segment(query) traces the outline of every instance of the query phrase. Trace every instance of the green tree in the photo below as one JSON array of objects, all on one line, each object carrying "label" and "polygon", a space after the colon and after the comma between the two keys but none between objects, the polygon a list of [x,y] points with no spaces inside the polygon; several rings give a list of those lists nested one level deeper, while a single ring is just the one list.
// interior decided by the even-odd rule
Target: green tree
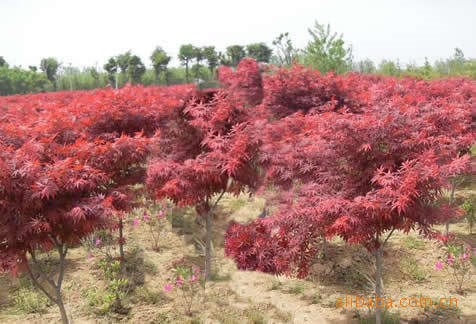
[{"label": "green tree", "polygon": [[128,64],[127,73],[129,81],[133,84],[135,84],[140,83],[142,75],[144,74],[146,70],[145,66],[138,55],[131,55],[129,59]]},{"label": "green tree", "polygon": [[226,57],[224,61],[225,64],[231,66],[236,67],[241,60],[246,56],[246,53],[244,47],[240,45],[231,45],[226,48]]},{"label": "green tree", "polygon": [[56,59],[52,57],[48,57],[50,58],[45,58],[41,60],[40,64],[40,68],[45,74],[48,80],[52,83],[55,90],[56,90],[57,85],[56,84],[57,73],[60,65]]},{"label": "green tree", "polygon": [[427,57],[425,57],[424,67],[423,65],[422,69],[422,73],[424,77],[428,79],[432,77],[433,73],[433,69],[430,63],[429,62]]},{"label": "green tree", "polygon": [[0,66],[0,95],[6,95],[19,94],[32,93],[44,91],[51,89],[51,83],[47,78],[45,74],[39,73],[34,72],[29,70],[24,70],[18,67],[10,68],[6,66]]},{"label": "green tree", "polygon": [[214,71],[218,65],[219,61],[219,56],[214,46],[207,46],[202,49],[204,57],[207,61],[208,69],[212,75]]},{"label": "green tree", "polygon": [[163,73],[166,84],[168,84],[168,77],[167,68],[171,58],[161,47],[156,47],[152,53],[151,57],[150,57],[154,71],[155,71],[156,81],[157,83],[160,79],[160,75]]},{"label": "green tree", "polygon": [[0,67],[8,67],[8,63],[6,61],[3,56],[0,56]]},{"label": "green tree", "polygon": [[368,59],[363,59],[365,60],[361,60],[355,63],[354,66],[353,70],[354,70],[360,73],[365,73],[367,74],[376,72],[376,68],[374,63],[372,60]]},{"label": "green tree", "polygon": [[325,73],[329,71],[333,71],[337,73],[343,73],[350,70],[352,65],[352,52],[350,47],[346,47],[342,34],[332,33],[329,24],[326,26],[320,24],[316,21],[313,28],[308,29],[311,39],[308,43],[304,53],[304,63],[313,68],[317,69],[321,72]]},{"label": "green tree", "polygon": [[98,87],[99,85],[99,81],[100,77],[99,73],[96,68],[97,67],[88,67],[90,68],[86,68],[85,72],[86,71],[91,77],[94,81],[94,88]]},{"label": "green tree", "polygon": [[59,73],[59,79],[57,80],[57,84],[60,84],[59,89],[62,90],[67,90],[65,89],[72,91],[73,89],[77,89],[77,81],[76,83],[77,75],[81,73],[80,72],[78,68],[75,67],[74,68],[70,62],[67,66],[63,66],[62,70],[63,71]]},{"label": "green tree", "polygon": [[185,67],[186,73],[186,81],[189,82],[189,65],[195,56],[195,47],[191,44],[185,44],[180,46],[178,57],[181,62]]},{"label": "green tree", "polygon": [[113,57],[112,56],[104,66],[104,69],[107,73],[107,77],[111,87],[115,87],[117,88],[118,86],[116,78],[116,74],[118,71],[118,64],[115,58]]},{"label": "green tree", "polygon": [[476,79],[476,59],[468,59],[467,61],[466,59],[464,70],[464,75],[474,79]]},{"label": "green tree", "polygon": [[289,66],[295,62],[298,58],[299,50],[294,46],[292,41],[289,36],[288,32],[284,33],[281,33],[278,37],[274,39],[272,43],[275,48],[276,55],[271,58],[274,64],[280,65]]},{"label": "green tree", "polygon": [[247,51],[247,55],[252,58],[259,62],[262,62],[269,63],[271,58],[272,53],[272,49],[268,47],[265,43],[255,43],[247,45],[246,49]]},{"label": "green tree", "polygon": [[455,48],[455,53],[454,51],[453,57],[448,60],[449,74],[452,75],[459,75],[464,74],[464,68],[466,60],[464,54],[462,50],[458,48]]},{"label": "green tree", "polygon": [[124,53],[119,55],[116,57],[117,65],[119,66],[121,73],[126,74],[129,66],[129,62],[131,58],[131,51],[128,51]]},{"label": "green tree", "polygon": [[194,47],[194,52],[195,64],[192,68],[192,71],[197,81],[198,82],[201,76],[201,75],[200,71],[202,66],[201,63],[204,59],[205,58],[204,55],[202,48],[198,47]]},{"label": "green tree", "polygon": [[401,69],[398,62],[396,63],[390,60],[382,60],[382,61],[379,66],[378,72],[381,74],[392,76],[400,76],[401,74]]},{"label": "green tree", "polygon": [[37,66],[30,65],[29,67],[28,65],[29,70],[33,72],[37,72],[38,70]]}]

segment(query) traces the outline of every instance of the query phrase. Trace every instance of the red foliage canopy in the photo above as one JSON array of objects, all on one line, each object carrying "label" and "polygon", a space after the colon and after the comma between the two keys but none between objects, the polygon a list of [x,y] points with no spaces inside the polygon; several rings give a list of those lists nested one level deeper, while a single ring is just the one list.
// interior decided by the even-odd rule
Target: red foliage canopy
[{"label": "red foliage canopy", "polygon": [[256,62],[244,59],[238,66],[236,73],[225,69],[220,69],[220,78],[224,84],[224,89],[218,89],[213,92],[199,93],[189,100],[187,104],[170,114],[167,123],[161,133],[160,139],[161,147],[169,146],[161,150],[150,162],[147,177],[147,185],[159,199],[167,197],[180,205],[195,205],[201,215],[209,210],[209,200],[214,194],[226,191],[239,194],[245,187],[254,188],[258,185],[258,178],[256,160],[258,144],[251,134],[251,121],[253,110],[248,106],[260,100],[261,78]]},{"label": "red foliage canopy", "polygon": [[[410,79],[369,78],[350,75],[335,77],[328,74],[329,84],[339,84],[332,92],[351,98],[335,100],[328,93],[328,87],[320,87],[322,76],[298,67],[288,71],[279,71],[263,81],[266,86],[274,85],[276,75],[285,74],[286,78],[279,78],[277,84],[286,83],[286,93],[266,91],[263,101],[271,115],[283,116],[297,110],[302,111],[267,124],[260,138],[262,144],[260,162],[265,169],[266,183],[276,184],[287,190],[283,195],[281,205],[276,214],[267,219],[259,219],[247,225],[231,224],[226,235],[226,253],[235,259],[240,268],[290,274],[297,270],[297,276],[305,276],[316,251],[319,236],[339,236],[351,243],[363,244],[371,250],[378,247],[383,233],[395,229],[405,231],[416,228],[426,235],[433,235],[430,226],[456,214],[439,201],[441,190],[447,183],[448,178],[467,169],[469,165],[468,147],[475,141],[475,133],[471,126],[471,114],[476,86],[474,81],[454,80],[427,82]],[[360,79],[358,87],[350,86]]]},{"label": "red foliage canopy", "polygon": [[159,88],[127,87],[118,91],[110,90],[100,90],[88,92],[70,92],[7,97],[0,98],[0,108],[3,112],[0,129],[0,268],[15,272],[25,264],[26,254],[38,248],[48,250],[57,242],[72,245],[78,243],[80,239],[97,229],[112,226],[110,216],[117,211],[128,207],[127,196],[119,191],[126,184],[143,180],[145,160],[149,152],[150,136],[154,135],[161,123],[161,119],[177,106],[182,105],[194,88],[186,87]]}]

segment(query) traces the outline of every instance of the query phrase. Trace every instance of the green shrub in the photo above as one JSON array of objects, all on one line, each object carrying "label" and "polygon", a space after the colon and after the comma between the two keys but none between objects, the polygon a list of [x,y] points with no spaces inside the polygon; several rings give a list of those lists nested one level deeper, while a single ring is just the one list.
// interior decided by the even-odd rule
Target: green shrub
[{"label": "green shrub", "polygon": [[13,293],[13,301],[15,309],[22,313],[45,313],[47,308],[50,304],[49,300],[42,293],[27,287],[21,287]]},{"label": "green shrub", "polygon": [[410,256],[411,257],[405,257],[401,259],[400,266],[402,272],[409,276],[411,279],[419,282],[423,281],[427,279],[427,274],[419,265],[416,259],[415,258]]},{"label": "green shrub", "polygon": [[291,287],[287,289],[287,292],[293,294],[297,294],[295,295],[301,294],[303,293],[305,288],[303,284],[301,283],[297,283]]},{"label": "green shrub", "polygon": [[403,244],[406,248],[411,249],[419,250],[423,250],[425,245],[424,241],[421,240],[411,236],[407,236],[403,241]]},{"label": "green shrub", "polygon": [[142,287],[138,287],[133,291],[135,292],[131,295],[129,300],[134,303],[139,303],[139,302],[147,304],[158,304],[158,303],[166,298],[162,292],[152,291],[147,288],[148,287],[140,286]]}]

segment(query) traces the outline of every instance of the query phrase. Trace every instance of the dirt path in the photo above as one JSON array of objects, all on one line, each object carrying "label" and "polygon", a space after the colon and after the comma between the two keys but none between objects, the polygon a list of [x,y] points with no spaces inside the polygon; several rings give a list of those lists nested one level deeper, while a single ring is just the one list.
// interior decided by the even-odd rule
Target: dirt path
[{"label": "dirt path", "polygon": [[271,290],[267,288],[272,279],[272,275],[254,272],[238,271],[233,274],[229,284],[231,289],[238,295],[243,298],[249,298],[255,303],[267,303],[271,304],[282,312],[290,313],[292,316],[292,323],[297,324],[306,323],[304,324],[315,323],[342,323],[348,321],[344,315],[335,314],[331,314],[330,310],[315,304],[310,304],[298,296],[277,290]]}]

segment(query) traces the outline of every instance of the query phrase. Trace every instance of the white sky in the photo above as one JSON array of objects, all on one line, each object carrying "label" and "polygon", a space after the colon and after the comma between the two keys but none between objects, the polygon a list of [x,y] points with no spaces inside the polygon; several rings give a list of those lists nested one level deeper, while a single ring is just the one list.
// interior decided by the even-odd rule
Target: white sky
[{"label": "white sky", "polygon": [[431,61],[451,56],[455,47],[460,47],[467,57],[476,57],[476,0],[275,0],[271,1],[241,0],[230,2],[215,0],[187,1],[136,0],[0,0],[0,54],[12,65],[38,65],[41,58],[53,55],[66,64],[71,62],[74,66],[103,65],[108,57],[130,50],[141,57],[146,64],[150,65],[149,56],[155,45],[161,45],[174,59],[174,65],[178,64],[176,58],[179,46],[185,43],[191,43],[198,46],[214,45],[221,51],[228,45],[263,41],[269,44],[279,33],[287,31],[298,46],[303,47],[309,39],[307,29],[317,20],[322,23],[330,23],[333,30],[344,34],[344,40],[352,45],[355,59],[368,58],[378,62],[383,59],[399,59],[403,63],[413,62],[422,63],[426,55]]}]

